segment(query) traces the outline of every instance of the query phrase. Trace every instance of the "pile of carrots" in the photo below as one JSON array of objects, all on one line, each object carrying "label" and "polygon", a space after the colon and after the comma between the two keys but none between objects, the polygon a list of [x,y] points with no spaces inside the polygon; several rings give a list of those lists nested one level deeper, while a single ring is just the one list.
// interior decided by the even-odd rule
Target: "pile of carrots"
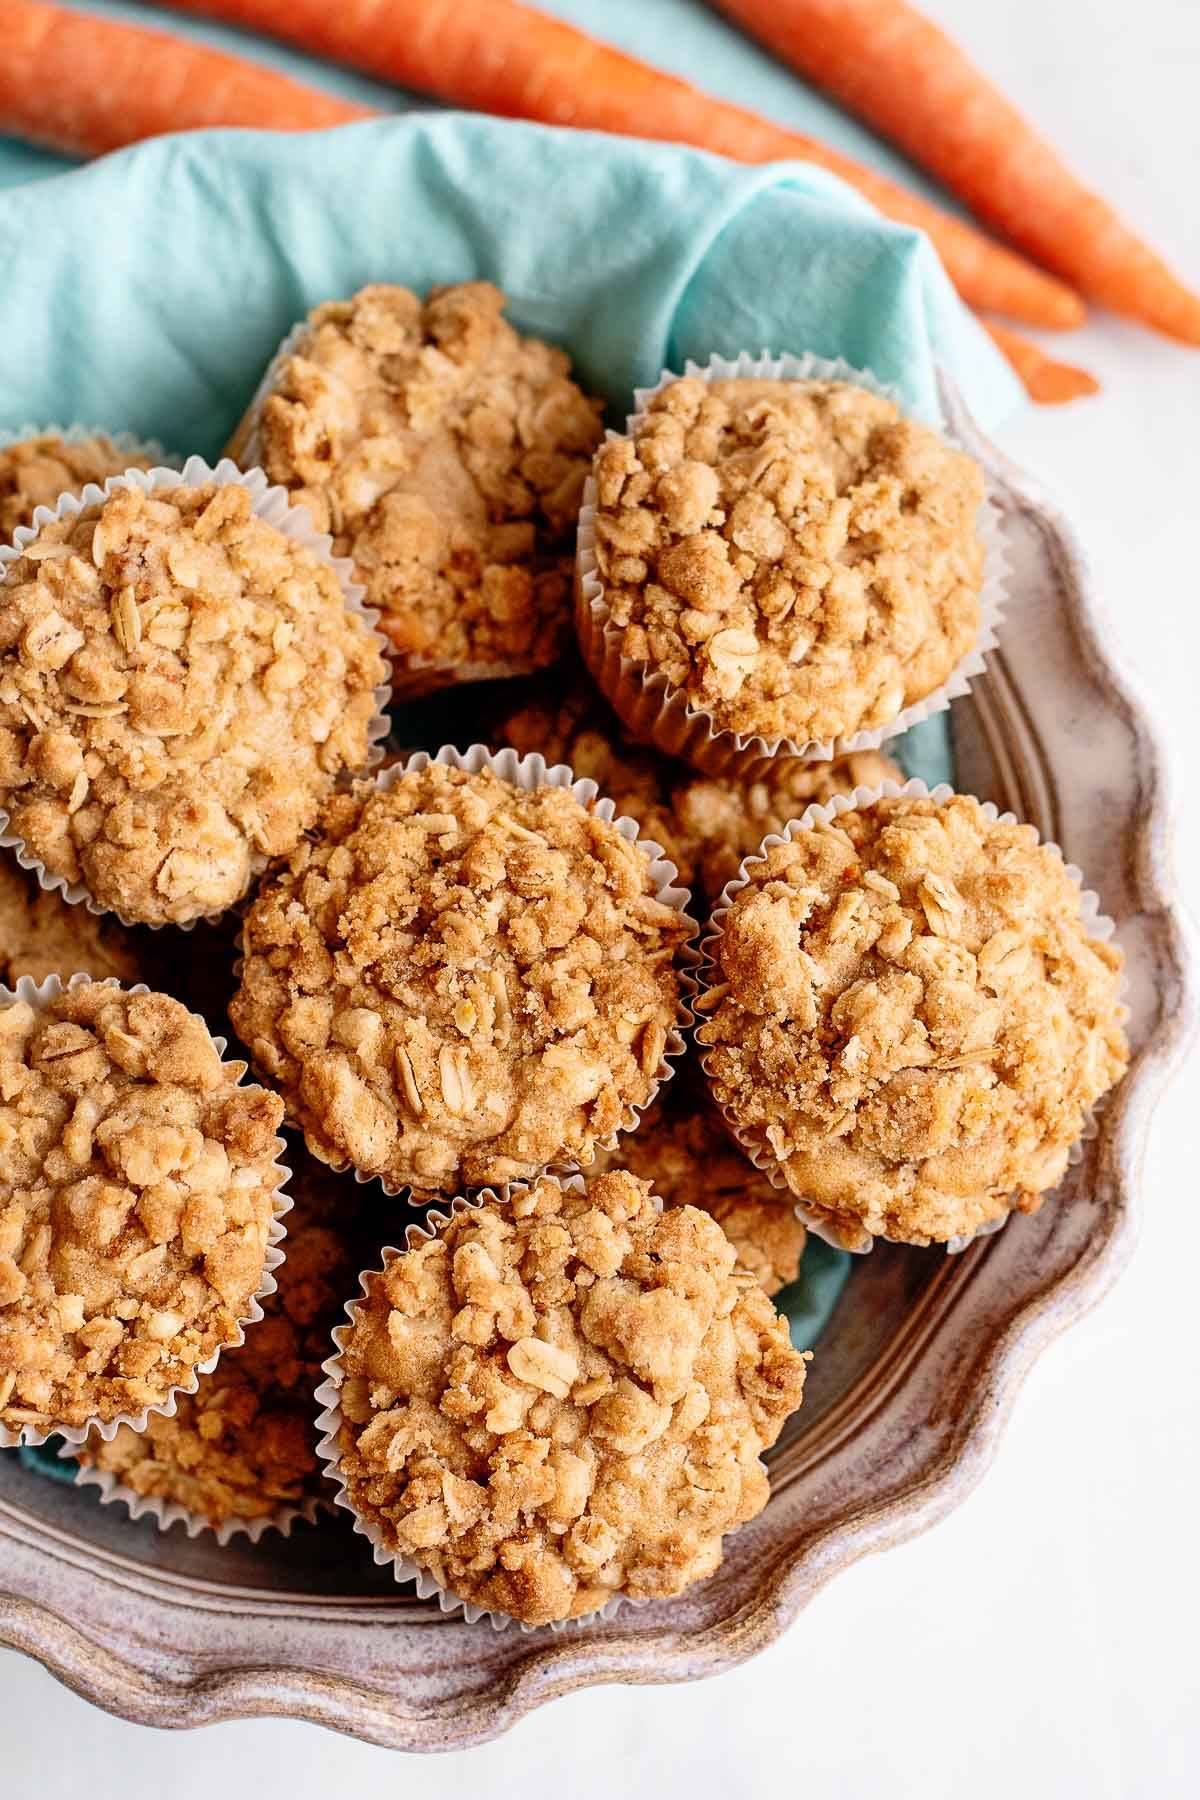
[{"label": "pile of carrots", "polygon": [[[799,158],[836,172],[892,219],[926,231],[964,300],[977,311],[1052,330],[1079,325],[1088,298],[1191,345],[1200,345],[1200,298],[1063,166],[1055,153],[940,30],[904,0],[716,0],[729,17],[929,170],[999,236],[987,234],[834,150],[651,67],[518,0],[167,0],[168,4],[258,31],[455,105],[548,123],[686,143],[749,163]],[[160,133],[204,126],[253,126],[302,131],[370,117],[370,111],[258,65],[172,37],[35,0],[0,0],[0,131],[87,157]],[[1056,361],[1010,328],[989,321],[987,327],[1036,400],[1053,403],[1097,390],[1088,372]]]}]

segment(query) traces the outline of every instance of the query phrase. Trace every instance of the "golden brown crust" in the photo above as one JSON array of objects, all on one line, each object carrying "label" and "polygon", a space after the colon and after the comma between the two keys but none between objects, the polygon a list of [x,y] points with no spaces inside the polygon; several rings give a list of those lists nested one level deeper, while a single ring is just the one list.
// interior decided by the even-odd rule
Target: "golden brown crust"
[{"label": "golden brown crust", "polygon": [[244,920],[245,962],[230,1018],[261,1070],[278,1085],[315,1155],[395,1183],[445,1191],[521,1178],[555,1162],[589,1162],[597,1142],[619,1128],[626,1110],[651,1098],[679,1005],[678,952],[693,928],[689,919],[658,899],[648,857],[561,787],[523,791],[486,770],[475,776],[433,764],[403,775],[386,791],[364,783],[326,804],[316,837],[265,885]]},{"label": "golden brown crust", "polygon": [[244,1343],[224,1351],[214,1373],[202,1377],[196,1394],[180,1396],[174,1416],[152,1415],[142,1433],[122,1425],[109,1443],[93,1438],[80,1451],[80,1462],[110,1473],[135,1493],[177,1503],[215,1528],[233,1519],[262,1519],[328,1490],[317,1455],[315,1391],[322,1378],[321,1365],[332,1352],[331,1332],[355,1286],[361,1188],[350,1178],[333,1176],[289,1145],[290,1156],[299,1156],[288,1188],[295,1205],[288,1215],[287,1255],[277,1274],[278,1290],[262,1299],[263,1319],[248,1326]]},{"label": "golden brown crust", "polygon": [[55,433],[44,433],[0,448],[0,541],[9,542],[19,527],[31,525],[37,506],[53,508],[64,493],[79,494],[88,483],[103,484],[106,479],[130,468],[150,469],[150,459],[119,448],[109,437],[102,435],[72,443]]},{"label": "golden brown crust", "polygon": [[284,1110],[277,1097],[258,1087],[235,1085],[244,1065],[223,1063],[203,1023],[163,994],[130,995],[112,984],[88,984],[37,1007],[18,1000],[0,1007],[0,1421],[11,1428],[75,1426],[160,1404],[197,1364],[234,1339],[262,1277],[277,1183],[275,1133]]},{"label": "golden brown crust", "polygon": [[407,289],[379,284],[314,310],[303,339],[286,359],[263,406],[258,434],[268,475],[292,490],[343,555],[350,555],[396,651],[398,679],[412,692],[438,685],[437,670],[462,678],[546,666],[561,654],[569,639],[574,525],[591,454],[601,434],[599,407],[570,380],[565,353],[516,332],[501,316],[505,297],[487,282],[434,289],[424,304]]},{"label": "golden brown crust", "polygon": [[624,1138],[617,1150],[597,1160],[597,1172],[616,1165],[646,1181],[667,1208],[690,1204],[717,1220],[735,1250],[738,1268],[753,1277],[770,1297],[796,1280],[807,1235],[789,1195],[773,1186],[767,1176],[757,1171],[733,1139],[712,1103],[693,1093],[687,1080],[677,1080],[643,1117],[636,1132]]},{"label": "golden brown crust", "polygon": [[10,851],[0,852],[0,982],[11,988],[22,975],[39,982],[52,973],[65,979],[80,970],[96,979],[114,977],[130,983],[147,978],[143,958],[133,935],[110,918],[99,918],[82,905],[67,904],[58,893],[41,888],[33,874],[24,870]]},{"label": "golden brown crust", "polygon": [[971,1233],[1015,1207],[1030,1211],[1060,1178],[1091,1106],[1122,1075],[1127,1059],[1118,998],[1121,953],[1087,935],[1078,892],[1057,853],[1039,843],[1032,827],[990,821],[977,801],[958,795],[941,805],[928,798],[886,799],[795,836],[749,868],[747,885],[735,896],[716,946],[715,985],[701,1002],[712,1015],[699,1031],[714,1095],[736,1130],[776,1157],[794,1193],[852,1240],[866,1231],[902,1241],[924,1243]]},{"label": "golden brown crust", "polygon": [[330,566],[254,515],[246,489],[228,485],[116,491],[103,505],[50,524],[2,574],[0,616],[0,803],[11,811],[11,827],[52,874],[83,884],[100,903],[137,922],[178,923],[225,909],[247,890],[256,861],[291,851],[341,769],[363,767],[384,662],[361,615],[350,612]]},{"label": "golden brown crust", "polygon": [[460,1598],[535,1625],[586,1615],[619,1594],[648,1598],[676,1594],[720,1565],[722,1536],[760,1512],[769,1492],[760,1456],[801,1400],[805,1363],[761,1288],[733,1274],[734,1252],[713,1220],[690,1206],[659,1214],[645,1182],[613,1170],[580,1195],[543,1180],[510,1200],[456,1216],[441,1234],[374,1276],[345,1346],[339,1450],[348,1499],[390,1548],[414,1560]]},{"label": "golden brown crust", "polygon": [[564,762],[579,776],[594,779],[602,793],[614,801],[618,813],[635,818],[642,836],[659,844],[678,870],[680,882],[714,905],[745,857],[757,851],[765,835],[782,832],[788,821],[801,817],[809,804],[905,777],[897,765],[878,751],[866,750],[811,764],[787,757],[775,758],[766,773],[749,781],[738,776],[700,777],[684,763],[633,740],[582,669],[575,669],[545,684],[495,724],[491,736],[525,754],[540,752],[549,763]]},{"label": "golden brown crust", "polygon": [[609,620],[621,633],[621,654],[665,679],[721,730],[801,742],[824,741],[885,725],[942,684],[976,639],[984,560],[975,520],[985,487],[979,466],[925,426],[903,419],[891,402],[851,383],[686,379],[674,382],[655,395],[634,435],[610,439],[597,453],[596,555]]}]

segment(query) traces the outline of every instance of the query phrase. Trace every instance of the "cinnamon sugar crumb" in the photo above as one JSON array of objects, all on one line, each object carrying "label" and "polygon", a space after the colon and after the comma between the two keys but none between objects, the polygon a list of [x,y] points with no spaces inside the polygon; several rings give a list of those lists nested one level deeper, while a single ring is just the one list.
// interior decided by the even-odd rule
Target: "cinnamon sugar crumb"
[{"label": "cinnamon sugar crumb", "polygon": [[977,636],[984,556],[975,521],[985,491],[979,466],[926,426],[904,419],[891,402],[851,383],[686,378],[656,393],[634,435],[612,439],[597,452],[596,555],[610,622],[620,630],[622,655],[662,675],[721,730],[797,741],[828,740],[884,725],[944,682]]},{"label": "cinnamon sugar crumb", "polygon": [[84,985],[40,1006],[17,1000],[0,1007],[0,1421],[12,1429],[80,1425],[161,1404],[192,1369],[234,1338],[262,1276],[278,1176],[274,1165],[282,1103],[261,1088],[235,1085],[244,1064],[223,1064],[203,1023],[163,994],[130,994],[104,983]]},{"label": "cinnamon sugar crumb", "polygon": [[710,1018],[699,1031],[714,1095],[738,1133],[775,1156],[794,1192],[854,1246],[866,1232],[918,1244],[969,1234],[1013,1209],[1034,1210],[1062,1175],[1090,1108],[1123,1073],[1128,1058],[1118,999],[1121,952],[1087,935],[1076,884],[1030,826],[990,821],[977,801],[958,795],[941,805],[928,798],[883,799],[770,850],[735,897],[716,948],[717,972]]},{"label": "cinnamon sugar crumb", "polygon": [[734,1252],[715,1222],[690,1206],[659,1214],[646,1182],[613,1170],[580,1195],[549,1182],[453,1218],[440,1234],[374,1275],[345,1345],[340,1458],[349,1500],[392,1549],[415,1560],[458,1597],[534,1625],[584,1616],[620,1593],[643,1599],[670,1596],[712,1573],[721,1561],[723,1536],[761,1511],[769,1493],[761,1457],[801,1399],[806,1364],[762,1290],[733,1273]]},{"label": "cinnamon sugar crumb", "polygon": [[2,573],[0,620],[0,804],[11,812],[11,828],[52,874],[83,884],[100,903],[139,923],[181,923],[225,909],[246,891],[257,863],[292,850],[340,769],[362,767],[384,663],[362,618],[348,610],[332,569],[253,514],[250,497],[241,486],[182,486],[153,493],[122,488],[100,505],[48,525]]},{"label": "cinnamon sugar crumb", "polygon": [[533,1175],[549,1162],[583,1162],[653,1093],[679,1004],[677,953],[695,928],[688,918],[658,899],[647,856],[562,788],[519,789],[487,770],[475,775],[433,764],[401,775],[387,790],[363,784],[327,802],[317,832],[265,886],[245,917],[245,965],[229,1016],[262,1071],[278,1086],[316,1156],[398,1184],[445,1191]]},{"label": "cinnamon sugar crumb", "polygon": [[338,554],[351,556],[396,651],[397,685],[407,692],[426,691],[446,680],[477,679],[545,666],[559,657],[570,638],[574,527],[590,457],[600,437],[600,403],[587,398],[571,379],[565,353],[517,332],[502,317],[504,295],[481,281],[433,290],[425,303],[405,288],[377,284],[315,309],[301,341],[285,361],[263,406],[257,435],[266,472],[308,507],[319,528],[332,533]]},{"label": "cinnamon sugar crumb", "polygon": [[196,1394],[180,1396],[174,1416],[152,1415],[142,1433],[122,1425],[109,1443],[92,1438],[80,1451],[80,1462],[111,1472],[133,1492],[177,1503],[215,1528],[231,1520],[263,1518],[323,1492],[330,1493],[317,1456],[314,1393],[322,1378],[321,1365],[331,1352],[330,1333],[355,1285],[358,1266],[352,1247],[361,1234],[357,1184],[304,1162],[295,1169],[288,1189],[295,1204],[288,1216],[287,1257],[277,1273],[278,1290],[262,1299],[263,1319],[246,1327],[245,1343],[225,1350],[213,1374],[202,1376]]},{"label": "cinnamon sugar crumb", "polygon": [[73,443],[54,433],[44,433],[0,448],[0,540],[10,541],[18,527],[31,525],[37,506],[54,507],[63,493],[79,494],[88,483],[102,485],[107,478],[131,468],[149,469],[153,464],[145,457],[121,449],[105,434]]}]

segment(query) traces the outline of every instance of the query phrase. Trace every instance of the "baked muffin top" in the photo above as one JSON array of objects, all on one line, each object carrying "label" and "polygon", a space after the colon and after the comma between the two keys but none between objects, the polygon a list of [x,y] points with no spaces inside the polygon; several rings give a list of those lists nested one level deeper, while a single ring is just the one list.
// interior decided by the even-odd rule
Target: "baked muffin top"
[{"label": "baked muffin top", "polygon": [[758,1171],[735,1142],[712,1102],[693,1092],[688,1080],[679,1080],[647,1111],[636,1131],[623,1138],[616,1151],[602,1154],[593,1167],[602,1172],[615,1165],[648,1182],[667,1209],[688,1204],[710,1214],[720,1225],[736,1252],[736,1269],[755,1279],[769,1296],[796,1281],[807,1235],[788,1192],[774,1187],[766,1175]]},{"label": "baked muffin top", "polygon": [[424,302],[406,288],[376,284],[310,313],[307,330],[278,369],[249,440],[272,479],[290,488],[354,564],[396,652],[396,685],[404,691],[544,666],[559,657],[570,638],[574,527],[591,454],[600,438],[600,403],[587,398],[571,379],[564,352],[518,333],[503,317],[504,295],[482,281],[433,290]]},{"label": "baked muffin top", "polygon": [[174,1415],[152,1414],[143,1432],[122,1425],[110,1442],[91,1438],[80,1450],[80,1462],[109,1472],[135,1493],[177,1503],[215,1528],[230,1521],[265,1518],[329,1489],[316,1453],[315,1391],[321,1380],[321,1365],[332,1353],[331,1332],[356,1284],[365,1237],[360,1220],[362,1189],[349,1177],[331,1175],[289,1144],[289,1158],[297,1158],[289,1183],[287,1254],[277,1273],[277,1290],[262,1299],[263,1318],[247,1327],[244,1343],[224,1351],[214,1372],[202,1377],[196,1393],[180,1395]]},{"label": "baked muffin top", "polygon": [[521,789],[494,774],[430,765],[378,787],[363,783],[326,803],[313,838],[266,882],[245,917],[242,980],[229,1015],[260,1070],[280,1088],[312,1151],[324,1160],[402,1185],[448,1192],[532,1175],[549,1163],[583,1163],[653,1095],[679,1008],[678,952],[695,929],[688,917],[658,898],[647,854],[562,788]]},{"label": "baked muffin top", "polygon": [[735,775],[705,778],[677,759],[635,741],[582,670],[571,668],[564,678],[547,679],[495,724],[491,737],[524,753],[540,752],[548,763],[565,762],[577,776],[594,778],[601,792],[613,800],[618,813],[634,817],[643,837],[658,843],[678,870],[680,882],[713,906],[745,857],[757,851],[765,835],[781,832],[788,821],[801,817],[809,804],[892,780],[903,782],[903,771],[879,751],[865,750],[810,764],[786,755],[774,758],[765,772],[751,779]]},{"label": "baked muffin top", "polygon": [[33,874],[22,868],[11,851],[0,851],[0,983],[11,988],[25,975],[40,983],[48,974],[59,974],[65,979],[74,972],[84,972],[99,980],[112,977],[131,983],[145,977],[140,950],[133,935],[109,917],[99,918],[81,904],[73,905],[63,900],[58,892],[42,889]]},{"label": "baked muffin top", "polygon": [[734,1274],[734,1251],[715,1221],[690,1206],[659,1213],[646,1182],[612,1170],[581,1195],[547,1179],[452,1219],[439,1234],[369,1278],[367,1295],[346,1335],[338,1452],[348,1500],[389,1548],[414,1560],[459,1598],[535,1625],[587,1615],[617,1595],[664,1598],[713,1572],[721,1560],[723,1535],[762,1510],[769,1488],[760,1457],[800,1402],[806,1365],[760,1287]]},{"label": "baked muffin top", "polygon": [[926,426],[904,419],[890,401],[854,384],[838,382],[684,378],[657,392],[633,434],[610,439],[596,454],[596,553],[609,621],[619,631],[621,652],[649,674],[659,673],[719,730],[801,743],[832,740],[889,724],[908,706],[940,687],[977,638],[984,555],[975,520],[985,490],[980,466]]},{"label": "baked muffin top", "polygon": [[262,1278],[279,1177],[275,1167],[282,1103],[260,1087],[236,1085],[244,1064],[225,1064],[202,1022],[163,994],[129,994],[113,983],[94,983],[38,1004],[0,1003],[0,1422],[12,1429],[79,1425],[162,1404],[198,1364],[235,1339]]},{"label": "baked muffin top", "polygon": [[1087,933],[1077,888],[1056,851],[1039,844],[1033,827],[991,820],[976,800],[957,795],[941,804],[925,796],[885,799],[798,834],[749,867],[747,885],[735,895],[714,950],[713,986],[699,1004],[710,1015],[698,1033],[713,1093],[741,1138],[774,1156],[796,1195],[855,1248],[867,1233],[919,1244],[965,1235],[1017,1208],[1030,1211],[1062,1175],[1090,1108],[1122,1074],[1127,1058],[1118,995],[1121,953]]},{"label": "baked muffin top", "polygon": [[245,894],[257,864],[293,849],[340,770],[364,766],[384,662],[364,618],[350,610],[329,564],[253,514],[250,495],[239,485],[180,486],[151,493],[119,488],[102,504],[48,525],[0,575],[0,798],[32,856],[132,922],[181,923],[223,910]]},{"label": "baked muffin top", "polygon": [[111,439],[104,435],[72,442],[55,433],[44,433],[0,447],[0,541],[9,542],[18,527],[31,525],[36,508],[41,505],[53,508],[63,493],[79,494],[88,483],[102,485],[108,477],[123,473],[128,468],[150,469],[150,459],[119,448]]}]

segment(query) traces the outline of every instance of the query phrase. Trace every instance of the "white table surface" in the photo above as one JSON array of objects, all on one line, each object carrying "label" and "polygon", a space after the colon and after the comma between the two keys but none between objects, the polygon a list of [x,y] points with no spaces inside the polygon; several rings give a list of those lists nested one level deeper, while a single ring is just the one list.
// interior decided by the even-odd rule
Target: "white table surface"
[{"label": "white table surface", "polygon": [[[1196,1322],[1196,1267],[1184,1235],[1199,1206],[1200,1120],[1194,1059],[1160,1108],[1146,1167],[1143,1238],[1132,1266],[1103,1305],[1053,1346],[1027,1382],[996,1463],[971,1500],[932,1533],[838,1576],[776,1647],[738,1671],[698,1686],[587,1691],[539,1711],[497,1744],[448,1757],[402,1759],[295,1722],[245,1722],[177,1736],[129,1726],[94,1711],[29,1662],[0,1651],[0,1795],[12,1800],[210,1800],[214,1789],[294,1799],[351,1793],[356,1782],[414,1795],[569,1794],[573,1800],[616,1794],[790,1796],[811,1800],[1014,1800],[1170,1800],[1200,1794],[1197,1507],[1200,1472],[1200,1334]],[[1058,411],[1030,411],[998,435],[1004,448],[1066,503],[1090,550],[1121,653],[1175,749],[1179,887],[1192,896],[1200,886],[1200,739],[1196,731],[1199,656],[1200,358],[1105,319],[1066,348],[1103,377],[1102,397]],[[925,0],[1092,180],[1200,285],[1200,0],[1006,0]]]}]

